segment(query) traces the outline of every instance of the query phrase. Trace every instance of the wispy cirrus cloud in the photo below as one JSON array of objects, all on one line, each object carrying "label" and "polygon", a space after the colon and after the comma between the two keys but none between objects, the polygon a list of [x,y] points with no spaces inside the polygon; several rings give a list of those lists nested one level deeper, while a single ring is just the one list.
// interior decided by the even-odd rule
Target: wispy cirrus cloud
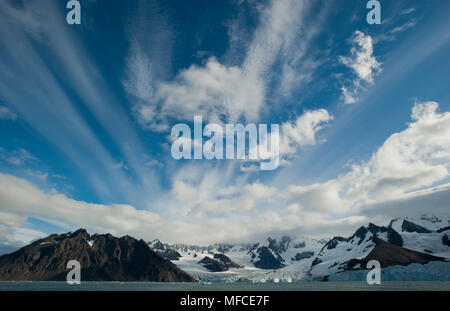
[{"label": "wispy cirrus cloud", "polygon": [[403,15],[408,15],[416,11],[415,7],[411,7],[407,8],[401,11],[400,14]]},{"label": "wispy cirrus cloud", "polygon": [[[309,42],[318,33],[318,25],[313,24],[307,32],[303,26],[305,13],[308,9],[308,4],[304,1],[283,0],[270,2],[267,7],[258,6],[259,24],[256,28],[240,64],[234,63],[230,65],[221,61],[216,57],[211,57],[202,65],[193,65],[179,71],[173,80],[165,81],[154,76],[152,66],[155,61],[132,41],[127,69],[127,79],[123,81],[124,86],[132,96],[139,99],[136,110],[140,121],[146,127],[156,131],[167,130],[168,119],[191,120],[194,114],[201,114],[210,120],[223,122],[228,120],[235,121],[241,118],[251,122],[257,120],[266,106],[267,97],[275,65],[281,67],[278,83],[279,94],[286,96],[302,83],[311,79],[311,72],[319,64],[310,59],[304,62]],[[229,26],[231,39],[236,36],[235,23],[231,22]],[[232,41],[229,48],[234,51]],[[227,59],[233,59],[228,53]]]},{"label": "wispy cirrus cloud", "polygon": [[[0,61],[0,67],[9,69],[0,73],[1,80],[5,82],[0,85],[0,95],[33,129],[57,147],[60,152],[80,170],[100,198],[146,202],[142,195],[159,187],[152,169],[143,164],[151,159],[128,116],[105,81],[93,58],[71,28],[65,22],[64,11],[59,10],[55,1],[47,1],[43,3],[28,2],[19,8],[7,1],[0,4],[2,21],[8,24],[8,28],[3,27],[0,31],[0,42],[4,47]],[[93,129],[99,125],[108,138],[120,152],[112,155],[105,143],[104,137]],[[83,108],[90,112],[98,123],[93,126],[80,111],[79,101],[72,96],[73,92],[77,94]],[[127,171],[112,169],[117,161],[125,161],[132,170]],[[48,46],[52,47],[51,53],[52,63],[49,65],[47,54],[37,51],[36,44],[48,52]],[[56,64],[59,70],[55,71],[50,68]],[[62,84],[61,76],[66,77]],[[137,187],[146,190],[136,191]]]},{"label": "wispy cirrus cloud", "polygon": [[409,20],[398,26],[392,28],[385,32],[374,37],[373,40],[374,44],[376,44],[383,41],[388,41],[392,42],[393,41],[397,38],[399,34],[405,32],[409,29],[415,27],[418,23],[418,19],[414,18],[410,20]]},{"label": "wispy cirrus cloud", "polygon": [[0,106],[0,119],[3,119],[15,121],[17,118],[17,114],[14,112],[9,108],[5,106]]},{"label": "wispy cirrus cloud", "polygon": [[0,159],[2,159],[8,163],[9,164],[11,164],[15,166],[22,166],[29,163],[37,161],[37,159],[27,150],[23,148],[19,148],[11,151],[5,150],[4,148],[0,148]]}]

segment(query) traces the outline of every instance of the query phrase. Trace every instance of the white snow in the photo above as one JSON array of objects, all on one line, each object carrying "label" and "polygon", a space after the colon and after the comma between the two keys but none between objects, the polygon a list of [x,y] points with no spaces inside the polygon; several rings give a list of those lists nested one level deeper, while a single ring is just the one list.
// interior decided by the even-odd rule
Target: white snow
[{"label": "white snow", "polygon": [[[307,279],[310,266],[315,257],[323,246],[324,242],[309,238],[303,237],[291,239],[288,249],[280,254],[284,260],[285,267],[275,270],[260,269],[255,267],[251,257],[252,253],[256,253],[255,251],[251,251],[254,244],[259,243],[258,247],[263,246],[268,246],[268,240],[263,240],[255,243],[234,245],[228,250],[223,253],[233,261],[245,267],[242,268],[231,268],[227,271],[219,272],[210,272],[200,264],[197,263],[206,256],[212,258],[214,254],[221,253],[218,249],[218,245],[207,247],[180,245],[171,246],[183,256],[178,260],[171,261],[183,270],[196,277],[203,279],[203,281],[226,282],[293,282]],[[306,252],[307,251],[313,252],[314,256],[297,261],[291,259],[298,253]],[[299,248],[293,247],[300,244],[304,242],[306,246]],[[272,254],[277,257],[276,253],[271,250]],[[198,256],[194,257],[195,253]]]},{"label": "white snow", "polygon": [[444,235],[450,236],[450,229],[440,233],[436,232],[427,233],[407,232],[402,230],[401,227],[404,219],[412,222],[430,230],[436,230],[450,225],[444,218],[437,218],[433,216],[427,216],[423,215],[419,217],[414,217],[399,218],[392,223],[392,228],[400,234],[403,240],[403,247],[409,249],[421,252],[430,253],[435,256],[450,258],[450,248],[442,243],[442,239]]},{"label": "white snow", "polygon": [[314,278],[319,278],[342,270],[342,264],[352,259],[362,259],[368,255],[375,245],[371,239],[372,234],[368,231],[363,241],[359,244],[360,238],[355,237],[349,241],[339,241],[336,247],[331,249],[324,248],[318,257],[323,261],[311,268],[311,276]]}]

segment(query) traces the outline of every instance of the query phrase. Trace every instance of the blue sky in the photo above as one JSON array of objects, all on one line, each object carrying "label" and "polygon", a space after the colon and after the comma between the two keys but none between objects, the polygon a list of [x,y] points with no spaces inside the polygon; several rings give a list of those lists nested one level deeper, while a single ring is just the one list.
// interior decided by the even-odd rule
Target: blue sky
[{"label": "blue sky", "polygon": [[[204,243],[243,240],[278,232],[324,236],[350,232],[357,226],[372,221],[384,222],[406,211],[398,206],[410,206],[406,213],[448,213],[449,179],[450,149],[450,91],[448,78],[450,46],[450,3],[439,1],[381,1],[382,25],[366,24],[366,1],[191,1],[187,2],[151,1],[81,1],[82,25],[67,25],[65,1],[6,1],[0,3],[0,229],[5,244],[19,243],[45,234],[85,227],[92,231],[131,234],[148,239],[158,238],[172,242]],[[194,115],[202,115],[205,122],[278,123],[281,127],[281,166],[273,171],[254,170],[252,165],[235,160],[174,160],[170,154],[170,128],[180,122],[192,124]],[[430,198],[432,206],[424,206],[423,198]]]}]

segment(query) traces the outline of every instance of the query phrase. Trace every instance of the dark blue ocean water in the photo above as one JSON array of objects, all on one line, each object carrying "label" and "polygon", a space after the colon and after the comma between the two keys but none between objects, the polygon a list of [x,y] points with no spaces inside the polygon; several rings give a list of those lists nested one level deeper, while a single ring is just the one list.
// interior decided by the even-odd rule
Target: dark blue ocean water
[{"label": "dark blue ocean water", "polygon": [[423,291],[450,291],[450,282],[429,281],[419,281],[417,282],[383,282],[379,285],[369,285],[365,282],[313,282],[291,283],[188,283],[139,282],[83,282],[78,285],[70,285],[65,282],[0,282],[0,291],[107,291],[224,291],[317,291],[380,291],[384,290],[395,291],[414,291],[418,290]]}]

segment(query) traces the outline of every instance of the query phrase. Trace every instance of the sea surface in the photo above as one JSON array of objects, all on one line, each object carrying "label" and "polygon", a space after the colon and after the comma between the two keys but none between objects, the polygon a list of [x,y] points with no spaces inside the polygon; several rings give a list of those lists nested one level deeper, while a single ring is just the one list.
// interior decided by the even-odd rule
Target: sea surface
[{"label": "sea surface", "polygon": [[65,282],[40,282],[42,281],[30,282],[15,281],[13,282],[0,282],[0,291],[450,291],[450,282],[446,281],[387,282],[383,282],[378,285],[369,285],[365,282],[310,282],[288,283],[180,283],[150,282],[82,282],[80,284],[70,285]]}]

